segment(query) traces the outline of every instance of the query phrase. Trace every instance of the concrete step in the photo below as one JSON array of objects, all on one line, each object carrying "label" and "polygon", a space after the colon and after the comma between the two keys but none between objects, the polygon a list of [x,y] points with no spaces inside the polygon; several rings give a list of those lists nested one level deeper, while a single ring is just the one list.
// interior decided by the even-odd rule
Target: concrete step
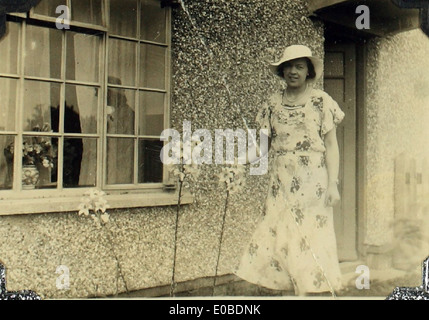
[{"label": "concrete step", "polygon": [[[232,274],[217,277],[215,287],[213,277],[202,278],[178,283],[175,292],[175,297],[281,297],[295,297],[294,291],[286,291],[274,290],[255,285],[245,281]],[[342,263],[341,268],[343,275],[344,290],[336,293],[336,297],[387,297],[397,286],[406,287],[412,287],[421,285],[421,273],[409,273],[405,271],[391,269],[387,270],[370,270],[370,283],[369,289],[358,289],[356,283],[360,274],[356,272],[356,267],[364,263],[358,262]],[[119,298],[170,297],[170,285],[139,290],[133,292],[120,294]],[[328,292],[317,295],[328,298],[332,297],[331,293]]]}]

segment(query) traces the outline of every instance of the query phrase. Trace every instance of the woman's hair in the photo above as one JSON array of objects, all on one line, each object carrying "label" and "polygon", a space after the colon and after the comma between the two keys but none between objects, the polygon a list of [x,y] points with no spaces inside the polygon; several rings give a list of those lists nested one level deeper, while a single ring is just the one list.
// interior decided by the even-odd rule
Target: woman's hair
[{"label": "woman's hair", "polygon": [[[308,75],[306,79],[313,79],[317,76],[316,75],[315,69],[313,64],[309,58],[304,57],[305,60],[307,64],[308,71]],[[278,66],[277,69],[277,75],[283,78],[284,78],[284,74],[283,71],[285,64],[289,63],[291,61],[286,61]]]}]

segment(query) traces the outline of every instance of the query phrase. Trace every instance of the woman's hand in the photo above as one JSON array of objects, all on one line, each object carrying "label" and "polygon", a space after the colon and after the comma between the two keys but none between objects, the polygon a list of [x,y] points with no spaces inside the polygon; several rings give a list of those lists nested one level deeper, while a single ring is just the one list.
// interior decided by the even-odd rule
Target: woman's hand
[{"label": "woman's hand", "polygon": [[340,196],[337,185],[336,183],[330,183],[328,186],[326,193],[325,202],[325,206],[329,206],[332,207],[336,205],[340,200]]}]

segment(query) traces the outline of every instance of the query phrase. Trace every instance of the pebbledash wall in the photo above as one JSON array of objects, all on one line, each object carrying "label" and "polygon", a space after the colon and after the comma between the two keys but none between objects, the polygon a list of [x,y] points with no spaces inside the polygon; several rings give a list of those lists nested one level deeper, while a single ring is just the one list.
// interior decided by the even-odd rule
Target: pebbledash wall
[{"label": "pebbledash wall", "polygon": [[[323,25],[309,20],[305,1],[289,0],[271,0],[270,5],[258,0],[212,0],[208,1],[186,1],[186,11],[179,7],[173,10],[172,44],[173,88],[171,115],[171,127],[180,130],[184,120],[192,121],[192,129],[244,128],[242,116],[255,128],[254,118],[262,102],[279,83],[267,70],[267,63],[278,58],[285,46],[295,43],[309,45],[318,56],[323,56]],[[101,296],[115,294],[117,283],[121,292],[125,291],[122,279],[118,280],[116,262],[110,251],[110,246],[104,234],[95,228],[90,219],[78,217],[77,212],[41,214],[0,217],[0,258],[7,268],[7,280],[8,290],[32,289],[45,298]],[[110,210],[114,244],[129,291],[171,284],[176,207],[147,208]],[[214,165],[203,165],[196,181],[190,183],[190,191],[194,197],[194,203],[181,207],[179,223],[176,280],[183,281],[214,275],[218,251],[226,192],[218,184],[216,177],[221,168]],[[219,274],[231,273],[263,207],[267,176],[247,176],[246,188],[240,193],[232,196],[229,202],[219,270]],[[56,283],[59,276],[56,271],[62,264],[70,269],[70,290],[57,290]]]},{"label": "pebbledash wall", "polygon": [[[367,82],[366,113],[367,117],[366,152],[366,174],[365,191],[366,201],[365,234],[364,245],[378,247],[377,253],[382,255],[382,259],[368,259],[374,261],[374,265],[385,266],[391,263],[392,253],[388,250],[394,239],[392,224],[395,220],[394,178],[395,160],[402,152],[418,160],[429,155],[429,90],[429,76],[426,71],[429,70],[429,38],[420,30],[414,30],[387,37],[373,39],[368,43],[367,52]],[[417,268],[421,268],[421,262],[429,253],[422,252],[421,257],[417,257]],[[408,212],[411,219],[416,216],[418,212]]]},{"label": "pebbledash wall", "polygon": [[[172,44],[173,84],[171,115],[171,127],[180,131],[184,120],[192,121],[192,129],[244,128],[242,117],[247,119],[250,127],[256,128],[254,118],[263,101],[280,83],[267,69],[267,62],[278,59],[285,46],[298,43],[308,45],[318,56],[323,57],[323,23],[308,20],[307,2],[298,0],[270,0],[269,4],[259,0],[208,0],[204,1],[186,1],[186,8],[179,7],[173,10]],[[424,70],[428,49],[423,34],[415,31],[388,38],[370,41],[368,55],[367,140],[367,187],[364,243],[368,245],[384,245],[393,239],[388,224],[393,215],[392,161],[396,154],[404,150],[412,150],[425,144],[427,132],[424,122],[427,117],[427,94],[419,80],[423,77],[418,70]],[[77,212],[64,213],[0,216],[0,258],[7,267],[8,290],[32,289],[45,298],[81,297],[109,295],[125,291],[122,280],[118,279],[116,263],[105,235],[97,229],[89,219],[78,217]],[[172,275],[175,221],[175,206],[132,209],[120,209],[110,210],[114,244],[129,291],[169,285]],[[216,180],[221,168],[214,165],[205,165],[200,168],[200,175],[188,185],[195,203],[181,207],[179,223],[176,280],[185,281],[214,275],[219,245],[226,193]],[[262,211],[267,184],[267,176],[247,176],[244,190],[231,196],[228,204],[224,237],[220,259],[219,274],[230,274],[237,264],[242,250]],[[57,290],[57,268],[62,265],[70,269],[70,290]],[[390,179],[376,179],[385,173]]]}]

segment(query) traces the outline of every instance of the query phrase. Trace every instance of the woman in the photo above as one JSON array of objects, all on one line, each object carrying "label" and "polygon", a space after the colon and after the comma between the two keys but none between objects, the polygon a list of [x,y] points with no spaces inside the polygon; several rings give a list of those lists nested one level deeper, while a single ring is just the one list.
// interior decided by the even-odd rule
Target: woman
[{"label": "woman", "polygon": [[322,61],[313,56],[309,48],[301,45],[294,45],[286,48],[282,58],[276,63],[271,64],[270,69],[287,82],[286,90],[275,93],[258,114],[257,120],[268,134],[270,147],[274,157],[271,162],[269,187],[264,213],[246,249],[236,273],[240,277],[250,282],[273,289],[286,290],[293,286],[297,295],[327,291],[332,293],[341,288],[341,274],[338,260],[333,218],[333,207],[340,199],[337,184],[339,161],[339,154],[336,133],[336,125],[342,121],[344,114],[336,103],[328,94],[321,90],[314,89],[312,85],[320,78],[323,68]]}]

